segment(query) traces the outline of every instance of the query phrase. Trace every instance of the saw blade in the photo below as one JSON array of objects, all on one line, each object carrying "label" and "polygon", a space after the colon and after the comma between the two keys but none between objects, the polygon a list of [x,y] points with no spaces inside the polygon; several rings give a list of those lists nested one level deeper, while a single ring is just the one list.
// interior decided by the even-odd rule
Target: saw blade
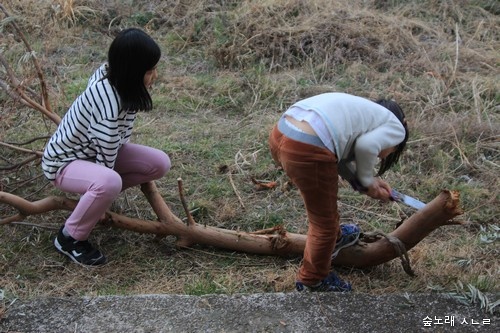
[{"label": "saw blade", "polygon": [[405,204],[418,210],[424,208],[426,204],[410,196],[404,194],[393,189],[392,188],[391,195],[393,199],[393,200],[404,203]]}]

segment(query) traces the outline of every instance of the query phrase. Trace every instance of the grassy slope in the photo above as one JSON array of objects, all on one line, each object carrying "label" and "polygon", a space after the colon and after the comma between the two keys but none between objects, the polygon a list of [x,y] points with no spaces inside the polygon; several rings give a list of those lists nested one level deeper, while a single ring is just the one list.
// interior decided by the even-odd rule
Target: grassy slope
[{"label": "grassy slope", "polygon": [[[111,1],[97,5],[85,0],[73,8],[74,18],[63,8],[51,8],[48,1],[37,1],[37,12],[27,1],[7,1],[7,7],[16,15],[43,63],[56,111],[61,115],[84,86],[89,75],[103,60],[113,32],[122,27],[142,26],[161,44],[164,55],[159,67],[161,75],[153,91],[155,112],[140,115],[133,141],[164,149],[173,158],[172,172],[157,183],[168,203],[179,216],[184,215],[177,195],[176,178],[183,177],[192,214],[198,222],[230,229],[255,230],[283,223],[289,231],[305,233],[306,225],[302,202],[296,190],[256,191],[249,177],[286,183],[285,176],[273,168],[267,146],[268,130],[288,105],[297,99],[324,91],[343,91],[372,98],[385,96],[397,99],[406,112],[413,132],[408,149],[399,166],[385,177],[394,187],[429,202],[442,188],[461,190],[466,227],[450,226],[438,229],[409,253],[417,278],[406,276],[397,260],[365,271],[338,268],[342,276],[351,281],[358,292],[379,293],[435,289],[454,290],[458,281],[484,291],[498,291],[498,187],[499,155],[498,4],[493,1],[377,1],[308,1],[232,1],[221,7],[218,1],[156,1],[139,7]],[[65,212],[27,218],[26,222],[45,227],[15,225],[0,228],[0,286],[8,299],[44,295],[83,295],[151,293],[184,293],[188,294],[291,291],[299,260],[257,256],[203,248],[176,250],[172,238],[157,240],[152,236],[102,228],[93,233],[92,239],[111,260],[104,268],[92,270],[75,266],[54,251],[52,242],[56,229],[64,222]],[[381,230],[387,232],[414,211],[396,204],[381,205],[353,192],[345,184],[340,190],[341,219],[345,223],[357,223],[366,231]],[[54,131],[53,125],[40,121],[40,116],[7,100],[0,92],[1,140],[18,142]],[[42,180],[39,166],[34,165],[14,173],[2,173],[2,189],[35,200],[56,191]],[[155,219],[139,190],[133,189],[120,197],[113,208],[133,217]],[[22,76],[30,69],[21,60],[24,48],[5,32],[0,39],[5,53]],[[218,171],[228,165],[246,209],[242,209],[227,175]],[[0,147],[4,159],[24,159]],[[0,204],[0,215],[12,213],[8,207]],[[32,148],[43,149],[39,141]]]}]

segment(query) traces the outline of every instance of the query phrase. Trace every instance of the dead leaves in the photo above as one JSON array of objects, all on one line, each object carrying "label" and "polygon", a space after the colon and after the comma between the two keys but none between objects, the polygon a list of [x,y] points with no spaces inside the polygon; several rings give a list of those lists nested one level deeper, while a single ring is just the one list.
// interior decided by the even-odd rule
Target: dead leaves
[{"label": "dead leaves", "polygon": [[[278,182],[275,181],[259,180],[252,176],[249,177],[254,186],[255,190],[260,191],[273,189],[278,186]],[[234,183],[231,176],[233,172],[232,168],[229,166],[224,164],[218,167],[219,173],[225,174],[229,174],[231,182],[234,189]]]},{"label": "dead leaves", "polygon": [[255,188],[257,191],[273,189],[279,184],[275,181],[265,181],[257,180],[253,177],[251,177],[251,181],[255,184]]}]

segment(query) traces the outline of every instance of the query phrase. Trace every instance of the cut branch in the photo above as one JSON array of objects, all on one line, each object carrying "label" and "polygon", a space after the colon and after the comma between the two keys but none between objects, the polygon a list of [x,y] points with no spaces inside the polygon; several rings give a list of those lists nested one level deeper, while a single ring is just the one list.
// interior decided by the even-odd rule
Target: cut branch
[{"label": "cut branch", "polygon": [[[445,225],[462,224],[459,222],[451,220],[457,216],[463,214],[459,201],[459,192],[453,191],[443,190],[439,195],[422,209],[418,211],[401,224],[398,228],[391,232],[389,236],[398,238],[405,246],[407,252],[411,249],[434,230]],[[374,266],[396,258],[398,254],[388,239],[384,238],[380,238],[372,242],[361,242],[357,245],[345,249],[344,253],[333,260],[333,264],[357,267],[363,267]]]},{"label": "cut branch", "polygon": [[[266,255],[293,256],[302,255],[305,247],[306,235],[290,233],[280,226],[256,232],[243,232],[201,225],[193,221],[186,224],[172,212],[161,196],[154,182],[149,182],[141,185],[141,189],[157,216],[158,221],[148,221],[131,218],[112,212],[107,212],[106,224],[114,227],[141,233],[155,234],[163,237],[169,235],[175,236],[177,240],[176,245],[181,248],[186,248],[197,244],[229,250]],[[414,214],[386,237],[380,237],[371,240],[365,239],[353,246],[343,249],[333,261],[334,265],[348,266],[361,268],[378,265],[401,256],[401,251],[394,248],[390,239],[398,239],[404,246],[407,252],[434,230],[444,225],[461,224],[450,220],[463,213],[459,205],[459,192],[443,190],[438,196],[421,210]],[[53,210],[72,210],[76,205],[77,201],[62,197],[50,197],[34,202],[30,202],[9,193],[0,192],[0,202],[6,203],[18,210],[19,214],[0,220],[0,224],[6,224],[15,221],[19,221],[30,215],[40,214]]]}]

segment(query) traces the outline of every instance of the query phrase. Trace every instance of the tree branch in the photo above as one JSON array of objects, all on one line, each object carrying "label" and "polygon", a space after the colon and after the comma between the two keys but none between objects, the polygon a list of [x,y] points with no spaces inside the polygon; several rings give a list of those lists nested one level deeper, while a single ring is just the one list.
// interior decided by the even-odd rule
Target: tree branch
[{"label": "tree branch", "polygon": [[[173,235],[177,238],[177,246],[181,248],[191,247],[196,244],[243,252],[266,255],[294,256],[302,254],[305,247],[306,235],[287,232],[282,226],[255,232],[243,232],[202,225],[194,222],[186,224],[172,212],[161,196],[154,182],[149,182],[141,185],[141,189],[154,211],[158,217],[158,221],[148,221],[131,218],[112,212],[107,212],[108,218],[103,222],[110,226],[136,232],[154,234],[161,236]],[[436,198],[419,211],[414,214],[386,237],[379,237],[372,240],[365,238],[357,244],[341,250],[339,255],[331,262],[335,265],[363,268],[378,265],[401,256],[401,249],[395,249],[391,242],[396,239],[400,241],[407,252],[434,230],[444,225],[459,224],[461,223],[450,220],[463,213],[459,203],[459,192],[443,190]],[[0,202],[5,203],[17,209],[19,214],[0,220],[0,225],[23,220],[26,216],[44,213],[53,210],[72,210],[76,206],[77,201],[62,197],[50,197],[34,202],[30,202],[14,195],[0,191]]]}]

